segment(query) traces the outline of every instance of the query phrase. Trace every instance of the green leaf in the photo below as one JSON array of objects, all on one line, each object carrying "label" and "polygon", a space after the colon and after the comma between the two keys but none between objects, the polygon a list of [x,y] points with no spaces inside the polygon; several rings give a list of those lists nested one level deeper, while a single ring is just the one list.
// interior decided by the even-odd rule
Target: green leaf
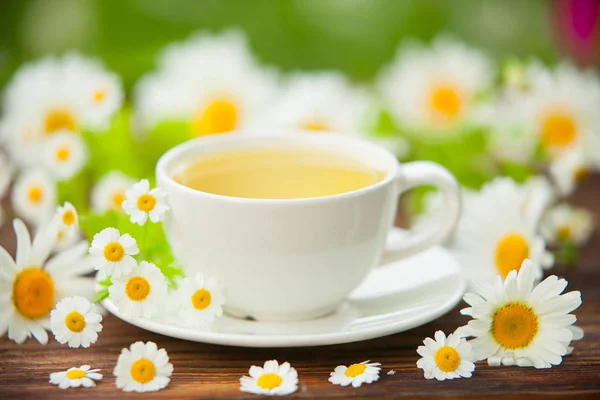
[{"label": "green leaf", "polygon": [[108,298],[109,294],[108,288],[103,288],[105,289],[98,290],[94,295],[93,299],[93,303],[97,303],[100,302],[105,299]]},{"label": "green leaf", "polygon": [[57,182],[57,198],[59,205],[67,201],[73,204],[80,214],[82,213],[86,213],[88,209],[88,194],[91,187],[91,179],[86,169],[84,169],[78,174],[71,179],[64,181]]},{"label": "green leaf", "polygon": [[109,227],[117,227],[122,216],[115,211],[107,211],[105,214],[99,214],[93,213],[81,215],[79,219],[79,225],[80,229],[88,241],[92,241],[95,234]]},{"label": "green leaf", "polygon": [[173,147],[191,138],[191,128],[189,122],[185,121],[164,121],[159,123],[147,133],[145,139],[139,142],[136,147],[139,159],[142,160],[141,172],[144,177],[153,177],[156,163],[162,154]]},{"label": "green leaf", "polygon": [[125,108],[114,117],[108,130],[101,132],[96,132],[84,131],[82,135],[88,146],[89,151],[89,155],[88,169],[93,181],[97,181],[102,175],[114,170],[118,170],[132,177],[142,177],[141,158],[137,151],[131,130],[131,109]]},{"label": "green leaf", "polygon": [[529,178],[536,175],[536,171],[532,168],[526,165],[519,164],[512,162],[504,162],[500,164],[500,171],[503,176],[509,177],[519,183],[523,183]]},{"label": "green leaf", "polygon": [[377,115],[375,119],[375,126],[370,130],[374,136],[385,137],[392,137],[398,135],[398,130],[394,122],[392,115],[386,110],[382,108],[383,109],[378,110]]}]

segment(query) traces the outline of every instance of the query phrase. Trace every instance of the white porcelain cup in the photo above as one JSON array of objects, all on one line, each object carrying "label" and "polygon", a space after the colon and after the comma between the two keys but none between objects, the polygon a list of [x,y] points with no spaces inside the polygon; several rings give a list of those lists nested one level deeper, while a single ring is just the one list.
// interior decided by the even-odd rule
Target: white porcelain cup
[{"label": "white porcelain cup", "polygon": [[[294,321],[315,318],[334,311],[365,278],[371,269],[379,265],[384,254],[386,261],[399,259],[423,250],[443,240],[452,230],[459,216],[460,202],[457,182],[447,170],[435,163],[423,161],[400,164],[394,155],[377,145],[339,134],[296,131],[267,133],[263,131],[230,133],[191,140],[173,148],[162,156],[156,167],[157,182],[167,193],[171,210],[164,225],[175,256],[189,275],[197,272],[217,276],[224,284],[226,291],[225,311],[231,315],[267,321]],[[313,149],[344,154],[360,160],[368,166],[385,172],[384,179],[370,186],[354,191],[325,197],[281,200],[237,198],[205,193],[179,184],[172,177],[194,161],[206,155],[250,148],[275,148],[279,147]],[[445,208],[430,228],[409,233],[402,247],[390,253],[385,250],[386,237],[395,219],[398,197],[402,192],[419,185],[430,185],[442,190]]]}]

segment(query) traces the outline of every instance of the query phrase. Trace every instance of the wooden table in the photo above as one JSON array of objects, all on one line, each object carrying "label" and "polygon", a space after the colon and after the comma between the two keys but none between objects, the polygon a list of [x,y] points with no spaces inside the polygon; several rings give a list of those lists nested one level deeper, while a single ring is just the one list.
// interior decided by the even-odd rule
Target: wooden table
[{"label": "wooden table", "polygon": [[[5,337],[0,339],[0,399],[21,398],[49,399],[66,398],[141,398],[140,394],[124,393],[116,388],[112,371],[121,349],[138,340],[155,342],[167,350],[175,369],[170,385],[163,391],[143,395],[144,398],[252,398],[256,396],[240,392],[238,379],[253,365],[261,365],[266,360],[289,361],[298,371],[300,379],[299,391],[293,396],[302,398],[353,397],[476,397],[501,396],[518,397],[525,396],[546,397],[551,396],[600,398],[600,234],[596,233],[583,252],[577,266],[557,266],[553,272],[569,280],[568,290],[580,290],[583,295],[583,304],[576,312],[578,323],[585,331],[584,340],[575,343],[575,353],[565,358],[562,364],[549,370],[524,369],[516,367],[489,368],[485,363],[478,363],[473,378],[441,382],[424,380],[422,371],[414,365],[419,357],[415,351],[423,339],[439,329],[449,332],[468,321],[457,312],[464,304],[432,323],[395,335],[357,343],[320,347],[289,349],[250,349],[203,344],[184,341],[148,332],[107,315],[103,322],[104,328],[97,343],[89,349],[71,349],[52,340],[44,347],[32,339],[22,345],[17,345]],[[358,388],[334,386],[327,381],[329,374],[337,365],[363,361],[369,359],[384,364],[380,382]],[[48,383],[48,374],[86,363],[103,370],[104,378],[95,389],[70,389],[63,391]],[[585,206],[600,215],[600,178],[596,177],[584,185],[574,198],[574,203]],[[14,238],[10,226],[5,226],[0,233],[0,243],[14,254]],[[391,368],[398,372],[391,376],[384,374]]]}]

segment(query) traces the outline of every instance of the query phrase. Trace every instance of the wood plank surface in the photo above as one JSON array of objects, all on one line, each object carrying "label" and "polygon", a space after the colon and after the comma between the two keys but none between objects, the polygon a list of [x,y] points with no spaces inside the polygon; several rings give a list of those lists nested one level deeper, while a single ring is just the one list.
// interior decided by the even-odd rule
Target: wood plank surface
[{"label": "wood plank surface", "polygon": [[[31,340],[20,346],[4,337],[0,339],[0,399],[27,398],[41,399],[80,398],[96,399],[137,398],[151,399],[156,398],[193,399],[216,398],[253,398],[257,396],[239,392],[239,379],[252,364],[259,365],[269,359],[288,361],[298,370],[300,382],[299,391],[290,397],[303,398],[363,397],[382,398],[407,397],[427,397],[482,398],[496,396],[511,398],[529,397],[600,398],[600,234],[596,233],[582,252],[580,260],[575,266],[557,266],[552,272],[567,279],[569,283],[567,290],[581,290],[584,304],[576,311],[579,326],[584,328],[585,336],[582,341],[574,343],[576,350],[559,366],[546,370],[525,369],[516,367],[489,368],[485,363],[478,363],[473,378],[441,382],[424,380],[422,371],[415,366],[418,357],[416,349],[425,337],[432,336],[435,330],[441,329],[448,333],[467,322],[468,318],[460,315],[458,311],[464,304],[435,321],[407,332],[367,341],[331,346],[289,349],[252,349],[195,343],[171,338],[145,331],[108,315],[103,322],[104,328],[97,343],[89,349],[71,349],[52,340],[45,347]],[[112,372],[121,349],[138,340],[151,340],[168,351],[174,370],[170,385],[163,391],[147,394],[125,393],[116,388]],[[367,360],[382,362],[383,368],[380,381],[357,389],[332,385],[327,380],[330,372],[338,365]],[[83,364],[102,369],[105,378],[93,389],[70,389],[63,391],[48,383],[48,374]],[[579,190],[572,202],[584,206],[600,215],[600,179],[596,177]],[[11,226],[5,225],[0,232],[0,243],[14,254],[14,238]],[[397,373],[391,377],[385,374],[393,368]]]}]

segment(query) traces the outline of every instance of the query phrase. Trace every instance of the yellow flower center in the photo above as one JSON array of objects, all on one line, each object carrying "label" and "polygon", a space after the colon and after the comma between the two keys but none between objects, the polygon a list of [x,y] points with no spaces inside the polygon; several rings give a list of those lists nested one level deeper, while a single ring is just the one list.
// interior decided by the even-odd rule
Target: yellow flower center
[{"label": "yellow flower center", "polygon": [[432,110],[437,116],[441,116],[445,118],[452,119],[458,116],[461,111],[463,104],[459,91],[452,85],[445,84],[434,87],[430,95],[430,106]]},{"label": "yellow flower center", "polygon": [[277,387],[282,383],[282,379],[278,374],[272,373],[268,373],[261,375],[257,380],[257,384],[260,388],[269,390],[273,389]]},{"label": "yellow flower center", "polygon": [[48,135],[52,134],[57,131],[64,129],[70,131],[75,131],[77,127],[75,120],[71,113],[66,110],[58,109],[50,112],[46,115],[44,124],[45,128],[45,133]]},{"label": "yellow flower center", "polygon": [[538,331],[538,320],[536,315],[531,308],[526,305],[518,303],[511,303],[498,309],[493,317],[491,332],[496,342],[506,349],[516,349],[528,346],[535,337]]},{"label": "yellow flower center", "polygon": [[33,186],[28,189],[28,197],[29,201],[36,204],[42,201],[43,195],[43,191],[41,187],[36,185]]},{"label": "yellow flower center", "polygon": [[111,262],[118,262],[123,258],[124,254],[124,249],[120,243],[116,242],[110,242],[105,246],[104,251],[104,255],[105,259]]},{"label": "yellow flower center", "polygon": [[63,230],[59,230],[57,233],[56,242],[59,243],[63,240],[66,234],[67,233]]},{"label": "yellow flower center", "polygon": [[52,310],[54,303],[55,288],[52,280],[48,273],[37,267],[32,267],[22,270],[16,277],[13,284],[13,302],[18,312],[23,316],[29,319],[36,319],[45,316]]},{"label": "yellow flower center", "polygon": [[439,369],[445,372],[450,372],[455,371],[458,367],[460,363],[461,359],[459,354],[456,349],[450,346],[444,346],[439,348],[436,352],[434,356],[434,360]]},{"label": "yellow flower center", "polygon": [[105,98],[106,94],[105,90],[103,89],[99,89],[95,91],[92,96],[93,102],[98,103],[102,101]]},{"label": "yellow flower center", "polygon": [[130,369],[130,374],[132,379],[141,384],[145,384],[153,380],[157,371],[153,362],[145,358],[140,358],[133,363]]},{"label": "yellow flower center", "polygon": [[519,234],[514,233],[505,236],[497,243],[495,254],[495,265],[500,275],[505,278],[512,270],[519,271],[522,263],[529,255],[529,245],[525,238]]},{"label": "yellow flower center", "polygon": [[75,213],[71,210],[67,210],[62,216],[62,220],[65,225],[70,226],[74,224],[76,219]]},{"label": "yellow flower center", "polygon": [[139,209],[146,212],[152,211],[156,203],[156,201],[155,197],[150,194],[142,194],[137,200],[137,205],[138,209]]},{"label": "yellow flower center", "polygon": [[353,378],[363,373],[366,369],[366,365],[361,363],[356,363],[358,364],[353,364],[348,367],[345,372],[345,375],[349,377]]},{"label": "yellow flower center", "polygon": [[236,105],[227,99],[217,99],[212,102],[203,110],[199,114],[193,121],[193,133],[197,136],[202,136],[227,132],[233,130],[237,126],[238,118],[238,111]]},{"label": "yellow flower center", "polygon": [[573,176],[575,181],[579,183],[585,180],[590,176],[590,170],[584,167],[580,168],[576,169]]},{"label": "yellow flower center", "polygon": [[56,156],[56,160],[60,162],[64,162],[68,160],[70,156],[70,150],[68,147],[64,146],[57,149],[55,155]]},{"label": "yellow flower center", "polygon": [[122,204],[125,199],[125,196],[123,192],[115,192],[112,196],[111,200],[112,202],[112,208],[119,211],[122,210]]},{"label": "yellow flower center", "polygon": [[558,237],[563,240],[567,240],[571,239],[572,235],[572,231],[570,227],[568,226],[562,226],[558,229],[557,233]]},{"label": "yellow flower center", "polygon": [[315,131],[329,131],[331,130],[329,126],[325,123],[320,121],[306,121],[308,122],[301,123],[299,126],[300,129]]},{"label": "yellow flower center", "polygon": [[147,298],[150,293],[151,289],[149,282],[144,278],[140,276],[136,276],[131,278],[127,281],[126,288],[126,293],[129,299],[133,301],[142,301]]},{"label": "yellow flower center", "polygon": [[80,379],[86,376],[86,372],[79,369],[75,369],[73,370],[67,371],[66,376],[68,379],[72,379],[72,380],[76,379]]},{"label": "yellow flower center", "polygon": [[78,312],[74,311],[66,315],[65,320],[65,324],[68,329],[73,332],[81,332],[85,328],[86,324],[84,317]]},{"label": "yellow flower center", "polygon": [[203,310],[208,307],[211,303],[211,296],[210,292],[203,288],[198,290],[192,295],[191,300],[193,307],[198,310]]},{"label": "yellow flower center", "polygon": [[572,116],[566,112],[560,111],[555,111],[546,115],[542,122],[541,139],[542,144],[546,147],[566,147],[573,143],[577,135],[577,126]]}]

